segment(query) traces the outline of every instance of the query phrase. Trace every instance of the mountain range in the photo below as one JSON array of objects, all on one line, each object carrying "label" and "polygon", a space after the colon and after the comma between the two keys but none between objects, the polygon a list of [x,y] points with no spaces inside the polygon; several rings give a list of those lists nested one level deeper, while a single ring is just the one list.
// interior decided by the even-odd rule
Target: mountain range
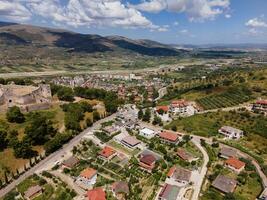
[{"label": "mountain range", "polygon": [[77,33],[65,30],[40,27],[35,26],[18,24],[6,22],[0,22],[0,45],[17,45],[34,46],[46,48],[49,47],[57,47],[68,52],[72,52],[93,53],[97,52],[120,51],[127,51],[130,53],[136,53],[149,56],[174,56],[178,55],[181,51],[174,48],[174,47],[149,40],[135,40],[124,37],[118,36],[111,36],[105,37],[98,35],[94,35]]}]

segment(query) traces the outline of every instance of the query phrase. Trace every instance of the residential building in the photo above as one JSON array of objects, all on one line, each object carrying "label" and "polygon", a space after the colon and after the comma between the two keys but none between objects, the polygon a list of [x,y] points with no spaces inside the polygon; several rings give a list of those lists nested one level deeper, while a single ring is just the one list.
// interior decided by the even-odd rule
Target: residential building
[{"label": "residential building", "polygon": [[267,113],[267,100],[259,100],[255,102],[252,106],[252,110],[255,111]]},{"label": "residential building", "polygon": [[237,173],[240,173],[245,167],[245,163],[235,158],[231,157],[232,158],[229,158],[225,161],[225,165],[229,168]]},{"label": "residential building", "polygon": [[159,138],[164,142],[173,144],[177,144],[179,141],[179,135],[175,133],[166,131],[161,132],[159,134]]},{"label": "residential building", "polygon": [[97,176],[97,171],[95,169],[89,168],[87,168],[83,170],[77,178],[76,183],[81,187],[85,189],[91,188],[96,182]]},{"label": "residential building", "polygon": [[117,153],[116,152],[114,149],[108,146],[105,146],[99,153],[99,157],[105,160],[110,160],[114,157],[115,157]]},{"label": "residential building", "polygon": [[157,111],[155,112],[159,112],[157,113],[162,112],[167,113],[169,110],[169,106],[157,106],[155,110]]},{"label": "residential building", "polygon": [[177,154],[182,160],[186,161],[191,162],[197,159],[190,153],[184,149],[182,148],[178,148],[177,153]]},{"label": "residential building", "polygon": [[67,168],[70,169],[77,165],[79,163],[79,159],[73,156],[64,161],[63,162],[62,164],[63,168]]},{"label": "residential building", "polygon": [[235,179],[227,177],[223,175],[218,175],[214,181],[212,182],[212,186],[220,191],[224,193],[233,193],[237,185],[237,181]]},{"label": "residential building", "polygon": [[105,192],[102,188],[98,187],[100,188],[96,188],[89,190],[88,190],[87,194],[88,200],[106,200],[106,194]]},{"label": "residential building", "polygon": [[160,200],[176,200],[178,197],[180,191],[180,187],[174,185],[166,184],[165,184],[161,190],[158,198]]},{"label": "residential building", "polygon": [[226,147],[223,147],[220,149],[219,156],[226,159],[233,157],[236,157],[237,155],[237,151],[231,148]]},{"label": "residential building", "polygon": [[141,141],[136,139],[134,136],[128,136],[124,138],[121,140],[121,142],[122,144],[129,148],[137,148],[140,143],[141,145]]},{"label": "residential building", "polygon": [[157,160],[157,159],[153,154],[149,154],[143,155],[141,153],[141,156],[139,160],[139,163],[140,167],[141,167],[147,171],[150,172],[155,168],[155,164]]},{"label": "residential building", "polygon": [[150,139],[154,137],[156,133],[154,130],[148,128],[144,128],[139,131],[139,135],[140,135],[146,138]]},{"label": "residential building", "polygon": [[185,185],[189,183],[191,178],[192,173],[191,171],[181,167],[176,166],[172,166],[174,167],[170,168],[169,173],[168,171],[167,177],[173,180],[174,181],[178,182]]},{"label": "residential building", "polygon": [[101,129],[104,131],[109,135],[113,135],[119,131],[119,129],[118,129],[114,126],[107,126]]},{"label": "residential building", "polygon": [[228,126],[224,126],[220,128],[218,132],[223,135],[224,135],[226,139],[239,139],[244,136],[242,135],[244,134],[243,131],[236,128],[235,128]]},{"label": "residential building", "polygon": [[193,105],[192,105],[188,102],[184,100],[174,100],[176,101],[172,101],[170,106],[170,110],[173,114],[177,115],[190,116],[195,114],[195,109]]},{"label": "residential building", "polygon": [[112,187],[112,190],[113,196],[117,198],[118,199],[124,199],[125,195],[128,195],[129,193],[129,187],[127,182],[125,181],[117,181],[119,182],[115,182],[113,183],[111,189]]},{"label": "residential building", "polygon": [[41,186],[37,185],[35,186],[33,186],[27,189],[24,193],[24,198],[28,200],[34,199],[35,198],[43,193],[43,190]]}]

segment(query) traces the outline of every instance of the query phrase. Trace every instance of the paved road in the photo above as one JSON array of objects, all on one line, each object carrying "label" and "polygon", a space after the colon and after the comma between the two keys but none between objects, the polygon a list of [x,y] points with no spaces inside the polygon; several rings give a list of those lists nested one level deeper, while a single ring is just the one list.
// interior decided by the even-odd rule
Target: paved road
[{"label": "paved road", "polygon": [[154,100],[157,101],[167,94],[167,87],[162,87],[164,88],[161,88],[158,90],[159,96]]},{"label": "paved road", "polygon": [[205,149],[201,146],[199,138],[192,137],[194,138],[191,140],[194,144],[201,152],[203,155],[203,159],[204,161],[198,177],[197,180],[195,180],[193,187],[193,194],[191,198],[191,200],[198,200],[199,195],[201,191],[202,184],[205,178],[207,171],[208,170],[207,165],[209,161],[209,157]]},{"label": "paved road", "polygon": [[127,74],[132,73],[153,72],[155,72],[158,68],[159,67],[155,67],[151,68],[138,69],[126,70],[125,69],[119,70],[115,70],[95,71],[90,70],[86,71],[81,71],[73,72],[63,70],[59,71],[54,71],[36,72],[22,72],[4,73],[0,73],[0,77],[3,78],[10,78],[29,77],[40,77],[60,75],[80,75],[89,74],[87,75],[94,74],[114,74],[123,73]]},{"label": "paved road", "polygon": [[4,188],[0,190],[0,198],[4,196],[24,180],[35,173],[41,171],[49,166],[53,166],[55,162],[62,159],[66,153],[66,152],[70,152],[73,148],[73,147],[77,145],[84,136],[95,129],[99,129],[101,125],[101,123],[106,122],[112,120],[116,117],[116,114],[114,114],[110,116],[100,120],[96,122],[93,126],[88,128],[82,132],[68,143],[64,145],[61,149],[55,152],[46,158],[30,169],[18,178]]},{"label": "paved road", "polygon": [[[263,172],[258,162],[252,157],[244,152],[240,151],[240,150],[230,146],[220,143],[221,146],[223,146],[234,149],[237,151],[240,156],[251,160],[253,165],[256,167],[257,172],[262,180],[263,188],[267,188],[267,178],[265,174]],[[201,139],[205,140],[206,142],[207,143],[211,145],[213,142],[212,143],[212,138],[208,138],[199,136],[191,135],[193,136],[192,143],[193,141],[195,145],[199,145],[196,147],[200,147],[202,146],[197,144],[200,144]],[[159,132],[159,131],[163,130],[162,127],[152,125],[152,124],[144,122],[141,122],[141,126],[143,127],[147,127],[154,130]],[[198,190],[194,192],[192,200],[195,200],[199,194],[200,192],[201,186],[199,185],[200,186],[196,189]],[[206,151],[202,148],[199,148],[204,156],[204,164],[205,164],[208,159],[207,160],[207,155]],[[207,171],[205,165],[203,165],[202,171],[201,173],[202,177],[201,184],[202,186],[202,181],[203,181],[205,176],[203,176],[204,173],[205,175]],[[185,133],[179,133],[183,135]],[[170,131],[169,129],[168,131]],[[172,130],[171,132],[173,132]]]},{"label": "paved road", "polygon": [[218,112],[219,110],[227,112],[227,111],[231,111],[241,109],[239,108],[244,108],[248,109],[249,108],[249,104],[247,103],[243,104],[241,104],[236,106],[224,108],[213,109],[211,110],[206,110],[198,112],[197,114],[202,114],[212,112]]},{"label": "paved road", "polygon": [[229,145],[221,144],[219,145],[222,147],[229,147],[236,150],[239,156],[242,157],[243,157],[252,161],[252,163],[256,168],[257,173],[258,173],[262,180],[263,187],[266,188],[267,186],[267,178],[263,172],[258,162],[252,157],[246,153],[241,151],[240,150],[233,147],[227,146]]}]

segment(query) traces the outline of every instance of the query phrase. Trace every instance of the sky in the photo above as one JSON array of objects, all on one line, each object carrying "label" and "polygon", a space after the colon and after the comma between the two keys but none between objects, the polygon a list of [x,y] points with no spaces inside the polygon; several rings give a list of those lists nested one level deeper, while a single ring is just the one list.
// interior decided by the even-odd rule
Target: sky
[{"label": "sky", "polygon": [[0,21],[5,21],[49,27],[61,28],[86,34],[115,35],[120,35],[135,39],[150,39],[169,44],[222,44],[257,43],[267,43],[267,0],[0,0]]}]

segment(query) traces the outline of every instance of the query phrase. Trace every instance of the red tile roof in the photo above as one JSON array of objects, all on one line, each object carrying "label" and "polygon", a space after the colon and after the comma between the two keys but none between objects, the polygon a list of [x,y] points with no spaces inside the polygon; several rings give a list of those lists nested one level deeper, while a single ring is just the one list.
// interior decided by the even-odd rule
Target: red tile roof
[{"label": "red tile roof", "polygon": [[106,200],[106,195],[102,188],[96,188],[91,190],[90,190],[87,192],[88,200]]},{"label": "red tile roof", "polygon": [[188,102],[187,102],[184,100],[176,100],[171,102],[172,107],[183,107],[188,106]]},{"label": "red tile roof", "polygon": [[81,172],[80,176],[86,178],[86,179],[90,179],[96,175],[97,173],[97,171],[95,169],[91,168],[87,168],[85,169]]},{"label": "red tile roof", "polygon": [[145,156],[141,157],[140,162],[144,163],[148,165],[151,165],[157,160],[156,157],[150,154],[146,154],[148,155],[143,155]]},{"label": "red tile roof", "polygon": [[106,146],[101,150],[102,151],[98,154],[106,158],[108,158],[116,153],[116,151],[112,148],[108,146]]},{"label": "red tile roof", "polygon": [[174,166],[172,167],[171,167],[167,175],[167,177],[171,177],[175,171],[176,169],[176,167]]},{"label": "red tile roof", "polygon": [[177,141],[179,137],[178,134],[177,134],[170,132],[165,131],[163,132],[162,132],[159,134],[160,138],[173,142]]},{"label": "red tile roof", "polygon": [[267,105],[267,100],[258,100],[257,102],[256,100],[256,104]]},{"label": "red tile roof", "polygon": [[156,109],[158,113],[161,109],[162,110],[165,112],[168,112],[169,108],[168,106],[157,106]]},{"label": "red tile roof", "polygon": [[226,164],[235,168],[236,169],[240,169],[245,166],[245,163],[235,158],[232,157],[228,159],[225,161]]}]

